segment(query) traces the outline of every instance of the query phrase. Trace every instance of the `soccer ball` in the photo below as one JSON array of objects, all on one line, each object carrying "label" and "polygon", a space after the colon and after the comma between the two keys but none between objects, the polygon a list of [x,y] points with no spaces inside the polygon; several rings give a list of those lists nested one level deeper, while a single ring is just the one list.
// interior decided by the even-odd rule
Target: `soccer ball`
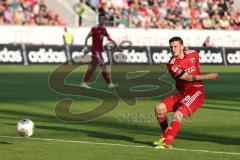
[{"label": "soccer ball", "polygon": [[28,137],[32,136],[35,128],[34,124],[31,120],[27,119],[24,119],[20,120],[17,124],[17,131],[20,136],[24,137]]}]

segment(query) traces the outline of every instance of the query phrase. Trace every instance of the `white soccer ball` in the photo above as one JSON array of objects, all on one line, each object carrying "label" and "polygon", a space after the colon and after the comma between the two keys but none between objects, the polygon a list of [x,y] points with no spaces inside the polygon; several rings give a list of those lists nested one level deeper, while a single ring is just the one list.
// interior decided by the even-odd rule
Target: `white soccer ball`
[{"label": "white soccer ball", "polygon": [[33,135],[35,127],[33,122],[31,120],[27,119],[24,119],[20,120],[17,124],[17,131],[20,136],[25,137],[29,137]]}]

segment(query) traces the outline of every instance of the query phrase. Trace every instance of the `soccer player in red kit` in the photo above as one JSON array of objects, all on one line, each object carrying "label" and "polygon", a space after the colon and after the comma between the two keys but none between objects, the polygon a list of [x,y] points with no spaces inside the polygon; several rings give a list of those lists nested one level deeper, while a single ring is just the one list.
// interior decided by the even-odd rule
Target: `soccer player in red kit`
[{"label": "soccer player in red kit", "polygon": [[99,15],[99,24],[93,27],[87,36],[85,40],[85,46],[83,50],[86,54],[87,51],[88,53],[87,42],[90,37],[92,37],[92,61],[90,65],[89,64],[88,69],[84,76],[83,81],[81,84],[82,87],[89,88],[88,84],[87,84],[93,75],[96,70],[98,65],[101,67],[102,71],[101,73],[103,77],[108,84],[109,88],[114,88],[115,86],[112,82],[107,71],[107,69],[106,65],[102,56],[103,46],[103,38],[106,37],[110,41],[116,46],[116,44],[110,37],[105,27],[104,26],[105,16],[103,15]]},{"label": "soccer player in red kit", "polygon": [[[197,52],[193,50],[184,50],[183,40],[179,37],[172,37],[169,41],[172,57],[167,65],[168,70],[171,76],[175,79],[176,83],[176,89],[179,91],[167,97],[155,106],[155,111],[158,123],[163,132],[159,140],[154,142],[155,148],[157,149],[172,148],[172,143],[176,135],[180,129],[181,123],[183,118],[190,116],[199,108],[205,99],[205,95],[202,80],[214,80],[218,77],[218,73],[200,74],[200,67],[199,56]],[[173,119],[169,127],[168,124],[166,113],[174,112]]]}]

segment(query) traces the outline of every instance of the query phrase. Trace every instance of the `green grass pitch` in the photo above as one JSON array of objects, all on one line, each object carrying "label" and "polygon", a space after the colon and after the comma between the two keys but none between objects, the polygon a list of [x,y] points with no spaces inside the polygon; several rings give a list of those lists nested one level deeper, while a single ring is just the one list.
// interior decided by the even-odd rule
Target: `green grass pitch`
[{"label": "green grass pitch", "polygon": [[[146,118],[147,115],[152,115],[154,105],[162,98],[170,94],[173,90],[165,95],[152,98],[138,98],[136,106],[131,107],[121,100],[116,108],[111,112],[98,119],[88,122],[79,122],[71,123],[61,121],[55,117],[54,109],[55,105],[63,98],[72,98],[76,100],[70,111],[76,113],[86,111],[95,107],[100,102],[82,97],[71,95],[62,95],[52,91],[48,85],[48,76],[58,66],[50,65],[42,66],[38,65],[28,66],[1,65],[0,70],[0,156],[0,160],[24,160],[28,159],[35,160],[110,160],[139,160],[144,159],[149,160],[162,159],[176,160],[174,159],[208,160],[234,160],[240,159],[240,82],[240,67],[236,66],[229,67],[219,66],[202,66],[202,72],[219,72],[219,78],[215,81],[204,81],[207,96],[205,101],[201,108],[193,115],[192,119],[185,119],[180,132],[177,136],[173,145],[175,149],[169,150],[155,150],[151,144],[161,133],[155,120],[151,117]],[[23,118],[28,118],[35,122],[36,128],[34,135],[30,138],[22,138],[17,135],[16,130],[16,122]],[[80,68],[71,74],[66,83],[79,85],[85,68]],[[105,83],[101,77],[92,86],[111,92],[114,92],[107,88]],[[166,74],[163,78],[173,83],[171,78]],[[157,72],[160,66],[154,66]]]}]

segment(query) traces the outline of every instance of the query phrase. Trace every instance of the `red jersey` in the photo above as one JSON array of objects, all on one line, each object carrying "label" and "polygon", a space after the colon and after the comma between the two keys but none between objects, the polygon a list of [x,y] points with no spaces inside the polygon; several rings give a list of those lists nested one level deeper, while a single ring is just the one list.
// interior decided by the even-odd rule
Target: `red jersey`
[{"label": "red jersey", "polygon": [[103,39],[105,35],[108,39],[110,38],[108,33],[107,32],[106,28],[102,26],[96,25],[98,26],[95,26],[92,28],[90,33],[92,37],[92,51],[94,55],[97,52],[102,52],[103,50]]},{"label": "red jersey", "polygon": [[180,92],[184,92],[184,90],[190,87],[195,86],[201,86],[203,85],[202,81],[196,81],[190,82],[183,80],[180,79],[181,76],[186,72],[190,75],[200,75],[200,67],[199,56],[197,52],[193,50],[187,50],[185,51],[184,52],[185,56],[183,59],[172,57],[167,65],[168,70],[172,77],[175,79],[176,83],[176,87]]}]

